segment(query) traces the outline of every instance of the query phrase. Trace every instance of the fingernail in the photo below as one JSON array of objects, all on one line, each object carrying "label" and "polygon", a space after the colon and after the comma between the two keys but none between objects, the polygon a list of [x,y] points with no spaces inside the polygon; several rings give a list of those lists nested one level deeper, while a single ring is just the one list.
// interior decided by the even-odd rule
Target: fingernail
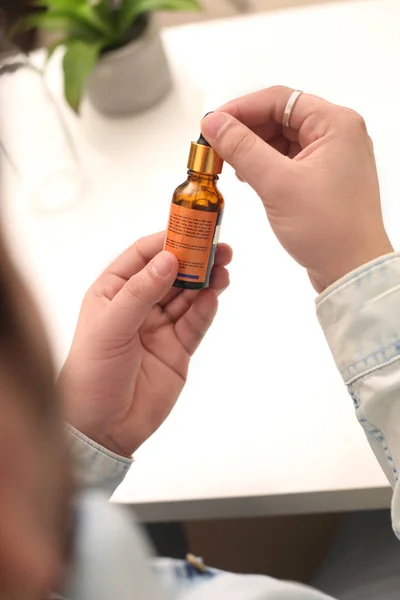
[{"label": "fingernail", "polygon": [[229,123],[228,117],[223,113],[216,112],[212,112],[203,119],[203,123],[202,127],[203,133],[207,139],[217,140],[221,135]]},{"label": "fingernail", "polygon": [[173,257],[171,253],[163,251],[154,258],[151,264],[151,269],[154,274],[158,277],[163,278],[167,276],[171,271],[173,264]]}]

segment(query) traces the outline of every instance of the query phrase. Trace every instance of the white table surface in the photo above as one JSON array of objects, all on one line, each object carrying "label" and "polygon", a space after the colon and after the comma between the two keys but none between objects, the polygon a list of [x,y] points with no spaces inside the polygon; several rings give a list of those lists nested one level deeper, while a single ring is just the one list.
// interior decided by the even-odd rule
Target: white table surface
[{"label": "white table surface", "polygon": [[[227,204],[222,238],[234,246],[235,258],[231,270],[232,286],[224,298],[213,330],[194,359],[187,387],[170,419],[136,455],[137,462],[114,497],[117,501],[136,504],[140,518],[151,520],[220,517],[309,512],[387,506],[390,497],[386,481],[353,415],[352,404],[336,370],[314,315],[314,295],[305,273],[287,257],[272,235],[258,199],[248,187],[237,182],[230,168],[226,168],[220,186]],[[354,108],[364,115],[374,140],[381,179],[385,219],[394,244],[400,242],[399,118],[400,79],[397,75],[400,58],[400,3],[396,0],[345,2],[185,26],[162,32],[175,80],[175,91],[161,105],[142,115],[114,121],[96,115],[86,103],[81,122],[68,115],[81,153],[87,181],[84,197],[68,210],[44,215],[33,208],[30,196],[7,177],[5,215],[13,250],[43,311],[58,364],[62,363],[70,344],[83,292],[112,258],[140,236],[164,227],[172,191],[184,178],[190,141],[196,138],[201,115],[235,96],[277,83],[298,87]],[[40,140],[30,131],[25,143],[34,147],[31,164],[36,165],[49,134],[42,131]],[[49,70],[49,82],[61,98],[59,63],[56,57]]]}]

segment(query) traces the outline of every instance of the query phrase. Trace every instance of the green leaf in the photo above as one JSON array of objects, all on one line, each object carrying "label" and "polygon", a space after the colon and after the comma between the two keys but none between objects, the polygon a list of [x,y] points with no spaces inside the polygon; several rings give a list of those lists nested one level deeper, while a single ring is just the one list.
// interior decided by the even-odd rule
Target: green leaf
[{"label": "green leaf", "polygon": [[155,11],[180,10],[181,11],[198,10],[202,9],[197,0],[123,0],[119,15],[119,31],[122,36],[131,26],[138,16],[146,12]]},{"label": "green leaf", "polygon": [[100,16],[94,9],[94,8],[85,3],[84,4],[80,4],[74,7],[58,8],[49,8],[47,12],[42,14],[63,16],[62,17],[71,23],[86,27],[98,33],[106,36],[112,33],[111,27],[108,21]]},{"label": "green leaf", "polygon": [[38,0],[33,3],[36,7],[41,7],[51,9],[57,9],[70,8],[76,6],[82,5],[86,3],[86,0]]},{"label": "green leaf", "polygon": [[110,36],[114,34],[114,30],[108,16],[103,15],[101,10],[98,10],[99,7],[89,5],[86,1],[82,2],[81,0],[72,2],[72,7],[70,0],[47,0],[47,10],[27,17],[26,22],[33,18],[36,19],[39,25],[42,18],[46,26],[50,19],[61,18],[68,22],[89,28],[105,36]]},{"label": "green leaf", "polygon": [[74,41],[69,43],[63,60],[65,91],[65,95],[68,103],[74,111],[78,112],[82,97],[85,85],[89,76],[92,72],[100,54],[101,46],[87,44],[81,41]]},{"label": "green leaf", "polygon": [[57,39],[46,48],[47,52],[46,62],[49,62],[55,52],[59,47],[63,47],[67,48],[70,45],[76,42],[82,41],[82,40],[69,37],[64,37],[66,38]]},{"label": "green leaf", "polygon": [[63,38],[57,40],[51,44],[47,47],[47,53],[46,62],[49,62],[52,57],[54,53],[58,48],[63,46],[67,46],[70,39],[68,38]]},{"label": "green leaf", "polygon": [[19,19],[10,30],[10,35],[12,36],[21,31],[39,27],[46,30],[51,30],[53,31],[65,29],[68,24],[64,18],[57,15],[54,15],[47,12],[45,13],[41,13],[35,14]]},{"label": "green leaf", "polygon": [[80,32],[83,36],[98,37],[99,32],[89,24],[80,18],[75,16],[72,19],[68,12],[60,11],[48,11],[46,12],[31,15],[20,21],[18,24],[18,29],[31,29],[36,27],[51,31],[62,31],[66,33],[73,30]]},{"label": "green leaf", "polygon": [[75,9],[71,9],[71,13],[76,13],[76,15],[84,20],[99,31],[108,36],[113,34],[113,30],[112,25],[109,20],[103,16],[102,11],[98,10],[96,6],[91,6],[86,3],[77,6]]},{"label": "green leaf", "polygon": [[114,15],[114,10],[112,9],[112,5],[110,0],[98,0],[97,4],[94,7],[97,13],[108,20],[112,19]]}]

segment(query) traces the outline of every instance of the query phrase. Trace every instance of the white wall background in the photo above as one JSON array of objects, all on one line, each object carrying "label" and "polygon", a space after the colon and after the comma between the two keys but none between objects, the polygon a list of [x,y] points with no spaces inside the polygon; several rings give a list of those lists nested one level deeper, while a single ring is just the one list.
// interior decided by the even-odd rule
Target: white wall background
[{"label": "white wall background", "polygon": [[161,26],[165,26],[207,19],[228,17],[242,13],[283,9],[289,7],[328,1],[328,0],[199,0],[204,7],[203,13],[164,13],[158,16]]}]

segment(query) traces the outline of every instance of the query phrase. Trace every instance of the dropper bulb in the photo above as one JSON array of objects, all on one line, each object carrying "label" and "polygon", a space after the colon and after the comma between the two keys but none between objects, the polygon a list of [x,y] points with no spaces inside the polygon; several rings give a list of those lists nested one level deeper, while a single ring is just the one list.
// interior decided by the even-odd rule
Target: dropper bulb
[{"label": "dropper bulb", "polygon": [[[199,138],[197,142],[198,144],[203,145],[209,147],[211,147],[207,140],[204,137],[201,133]],[[213,112],[214,111],[209,111],[209,112],[205,114],[203,118],[207,117],[207,116]]]},{"label": "dropper bulb", "polygon": [[209,147],[210,147],[210,145],[207,140],[206,140],[202,134],[200,134],[200,136],[197,142],[198,144],[203,145]]}]

